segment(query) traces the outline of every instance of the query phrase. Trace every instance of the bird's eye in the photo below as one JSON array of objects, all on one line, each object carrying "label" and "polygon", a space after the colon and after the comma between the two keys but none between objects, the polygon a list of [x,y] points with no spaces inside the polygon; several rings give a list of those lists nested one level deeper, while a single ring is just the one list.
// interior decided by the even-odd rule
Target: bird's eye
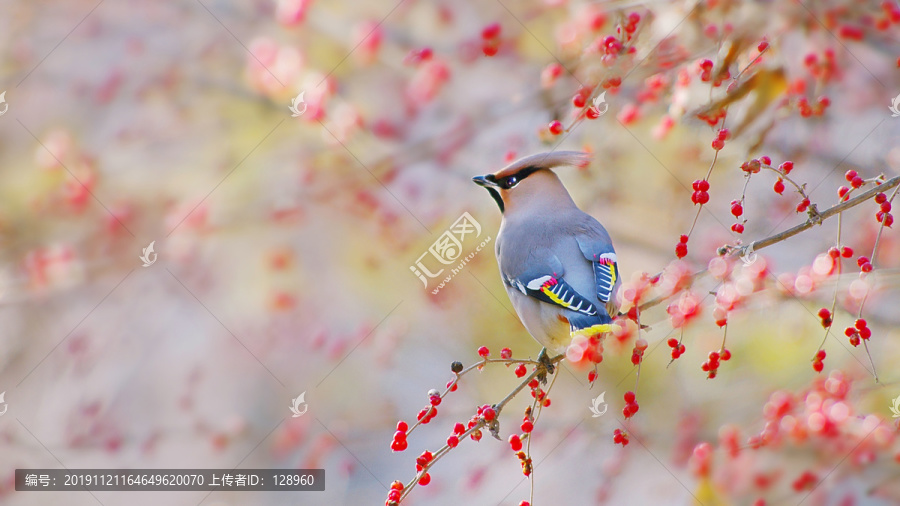
[{"label": "bird's eye", "polygon": [[508,189],[513,187],[514,186],[518,183],[518,179],[514,176],[509,176],[511,177],[506,178],[504,186]]}]

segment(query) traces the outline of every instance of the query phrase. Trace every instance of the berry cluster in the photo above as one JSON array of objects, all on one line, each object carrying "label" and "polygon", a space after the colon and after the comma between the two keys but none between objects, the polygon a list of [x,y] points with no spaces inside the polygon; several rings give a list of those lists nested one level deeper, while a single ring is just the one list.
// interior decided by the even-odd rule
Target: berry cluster
[{"label": "berry cluster", "polygon": [[631,360],[633,365],[637,365],[641,363],[644,353],[648,346],[648,343],[645,339],[641,338],[636,340],[633,350]]},{"label": "berry cluster", "polygon": [[403,451],[408,447],[407,438],[408,424],[402,420],[397,423],[397,429],[394,435],[391,445],[391,449],[396,452]]},{"label": "berry cluster", "polygon": [[405,487],[400,481],[394,481],[391,485],[389,491],[387,499],[385,503],[386,506],[395,506],[399,505],[399,502]]},{"label": "berry cluster", "polygon": [[860,268],[862,273],[867,273],[873,271],[873,266],[870,261],[868,257],[864,256],[859,256],[857,260],[857,264]]},{"label": "berry cluster", "polygon": [[714,150],[719,151],[724,148],[725,142],[729,138],[730,134],[729,129],[723,128],[717,131],[716,138],[712,141],[711,146]]},{"label": "berry cluster", "polygon": [[674,338],[670,338],[666,341],[668,345],[671,349],[672,347],[671,356],[673,360],[678,359],[681,355],[685,353],[685,346],[676,339]]},{"label": "berry cluster", "polygon": [[482,50],[485,56],[491,57],[497,54],[500,46],[500,42],[501,25],[498,23],[492,23],[484,28],[481,33],[482,41]]},{"label": "berry cluster", "polygon": [[624,394],[625,405],[623,409],[623,415],[625,419],[629,419],[637,413],[639,409],[639,406],[636,400],[635,392],[629,391]]},{"label": "berry cluster", "polygon": [[[731,203],[731,212],[736,218],[740,218],[743,214],[743,208],[741,200],[732,200]],[[733,224],[731,228],[732,231],[739,234],[743,233],[744,229],[744,223],[739,222]]]},{"label": "berry cluster", "polygon": [[830,328],[833,322],[832,315],[830,310],[826,308],[820,308],[817,314],[820,320],[821,325],[826,329]]},{"label": "berry cluster", "polygon": [[522,440],[518,434],[513,434],[509,436],[508,441],[512,450],[515,452],[517,452],[521,450],[523,446]]},{"label": "berry cluster", "polygon": [[701,205],[706,204],[709,200],[709,196],[708,191],[710,187],[708,180],[695,180],[692,185],[694,191],[691,197],[692,202],[696,205],[697,204]]},{"label": "berry cluster", "polygon": [[724,349],[720,352],[712,351],[708,354],[708,359],[701,365],[701,369],[705,372],[707,372],[708,379],[712,379],[716,377],[719,366],[721,361],[728,361],[731,357],[731,353],[728,349]]},{"label": "berry cluster", "polygon": [[453,433],[448,437],[447,441],[447,445],[451,448],[455,448],[459,443],[459,437],[463,435],[467,431],[466,427],[461,423],[457,422],[454,426]]},{"label": "berry cluster", "polygon": [[627,433],[619,429],[615,429],[613,435],[613,442],[616,444],[620,444],[624,447],[629,444],[629,437]]},{"label": "berry cluster", "polygon": [[525,476],[530,476],[533,470],[533,465],[532,460],[525,452],[520,450],[516,454],[519,460],[522,467],[522,471]]},{"label": "berry cluster", "polygon": [[816,372],[820,372],[824,369],[824,364],[823,362],[826,356],[825,350],[821,349],[817,351],[817,352],[813,361],[813,368]]},{"label": "berry cluster", "polygon": [[893,217],[890,212],[892,208],[891,202],[889,201],[884,193],[878,193],[875,197],[875,201],[879,206],[879,211],[876,212],[876,220],[880,223],[889,228],[893,225]]},{"label": "berry cluster", "polygon": [[849,339],[850,344],[855,347],[859,345],[861,340],[868,340],[872,334],[871,330],[867,326],[867,321],[861,318],[856,320],[853,327],[847,327],[844,333]]},{"label": "berry cluster", "polygon": [[681,235],[679,242],[675,248],[675,252],[678,259],[682,258],[686,256],[688,252],[687,244],[689,239],[687,235]]},{"label": "berry cluster", "polygon": [[431,480],[430,475],[426,472],[423,473],[424,468],[430,464],[434,458],[433,454],[429,451],[426,450],[417,458],[416,463],[416,471],[421,474],[418,480],[419,485],[425,486],[429,484]]},{"label": "berry cluster", "polygon": [[540,387],[540,382],[536,379],[532,379],[528,384],[531,390],[531,396],[537,400],[544,408],[550,406],[551,402],[545,391]]}]

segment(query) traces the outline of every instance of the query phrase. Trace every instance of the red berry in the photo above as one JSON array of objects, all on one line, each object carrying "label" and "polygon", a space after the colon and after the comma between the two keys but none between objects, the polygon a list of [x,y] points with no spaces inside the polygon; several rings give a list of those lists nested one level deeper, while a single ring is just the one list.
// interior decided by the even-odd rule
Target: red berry
[{"label": "red berry", "polygon": [[407,433],[404,431],[396,431],[393,437],[393,440],[398,441],[405,441],[407,437]]},{"label": "red berry", "polygon": [[871,272],[873,269],[872,263],[866,262],[861,267],[861,271],[865,273]]},{"label": "red berry", "polygon": [[429,474],[428,473],[424,473],[420,478],[418,482],[420,485],[425,486],[429,484],[431,480],[431,478]]},{"label": "red berry", "polygon": [[586,97],[580,93],[577,93],[573,98],[573,104],[576,108],[580,108],[579,109],[584,107],[586,103]]},{"label": "red berry", "polygon": [[698,183],[698,187],[697,189],[704,192],[709,190],[710,186],[709,182],[706,180],[699,180]]},{"label": "red berry", "polygon": [[877,193],[874,199],[876,203],[881,204],[887,201],[887,199],[886,194],[882,193]]},{"label": "red berry", "polygon": [[869,339],[871,336],[871,331],[872,330],[867,327],[865,327],[861,329],[860,328],[859,333],[860,337],[865,340]]},{"label": "red berry", "polygon": [[768,42],[764,40],[765,41],[760,42],[757,47],[758,52],[762,53],[764,51],[769,47],[769,43]]},{"label": "red berry", "polygon": [[682,242],[682,243],[677,244],[675,250],[676,255],[678,258],[682,258],[686,256],[688,252],[688,249],[686,244]]},{"label": "red berry", "polygon": [[880,204],[880,208],[882,212],[887,213],[891,212],[892,206],[890,201],[885,201]]},{"label": "red berry", "polygon": [[823,362],[818,360],[813,362],[813,368],[816,372],[820,372],[823,370],[824,366]]},{"label": "red berry", "polygon": [[853,254],[853,250],[849,247],[844,246],[841,250],[841,256],[845,258],[851,258]]},{"label": "red berry", "polygon": [[821,350],[818,350],[815,356],[816,360],[823,361],[826,357],[826,353],[824,349],[819,349]]},{"label": "red berry", "polygon": [[752,173],[756,173],[760,172],[761,164],[761,162],[757,159],[753,159],[748,162],[747,161],[748,167],[748,171]]},{"label": "red berry", "polygon": [[591,370],[588,374],[588,380],[591,384],[592,383],[596,380],[597,376],[597,374],[595,370]]},{"label": "red berry", "polygon": [[585,114],[587,118],[592,120],[596,119],[600,116],[600,112],[594,107],[590,107],[586,110]]},{"label": "red berry", "polygon": [[447,440],[447,444],[450,448],[454,448],[459,444],[459,440],[457,436],[455,435],[450,435]]},{"label": "red berry", "polygon": [[859,188],[864,185],[864,180],[858,176],[853,178],[851,182],[851,186],[854,188]]},{"label": "red berry", "polygon": [[485,346],[480,346],[477,351],[478,355],[484,358],[487,358],[490,354],[490,353],[489,349]]},{"label": "red berry", "polygon": [[785,188],[785,186],[782,179],[780,177],[775,183],[772,189],[776,192],[774,193],[782,194]]},{"label": "red berry", "polygon": [[508,439],[510,446],[513,451],[518,451],[522,449],[522,442],[518,434],[512,434]]},{"label": "red berry", "polygon": [[503,348],[501,351],[501,358],[503,359],[507,359],[511,358],[512,354],[511,350],[508,348]]},{"label": "red berry", "polygon": [[848,170],[845,174],[845,179],[849,182],[851,181],[858,176],[858,175],[857,171],[850,169],[852,170]]},{"label": "red berry", "polygon": [[635,392],[629,391],[624,394],[624,398],[625,402],[630,404],[634,402],[636,397],[634,393]]},{"label": "red berry", "polygon": [[731,213],[736,217],[740,217],[743,213],[743,208],[741,204],[739,203],[733,203],[731,207]]},{"label": "red berry", "polygon": [[712,61],[708,59],[705,59],[700,62],[700,68],[704,70],[710,70],[714,67],[712,66],[714,65]]},{"label": "red berry", "polygon": [[804,198],[798,205],[796,209],[797,212],[802,212],[806,211],[810,204],[810,200],[808,198]]},{"label": "red berry", "polygon": [[709,197],[708,192],[704,191],[700,191],[696,193],[698,194],[697,198],[697,203],[701,204],[701,205],[705,204],[709,201]]},{"label": "red berry", "polygon": [[779,167],[780,170],[785,174],[789,174],[792,169],[793,169],[793,165],[794,165],[792,161],[784,161]]},{"label": "red berry", "polygon": [[531,433],[533,430],[533,423],[529,420],[524,420],[521,425],[521,430],[525,433]]},{"label": "red berry", "polygon": [[859,334],[854,333],[854,334],[850,336],[849,340],[850,344],[854,346],[854,347],[859,346],[860,342],[860,338]]},{"label": "red berry", "polygon": [[522,378],[527,372],[526,366],[523,364],[519,364],[514,371],[516,376]]},{"label": "red berry", "polygon": [[407,432],[408,430],[408,424],[402,420],[398,422],[396,430],[398,431]]},{"label": "red berry", "polygon": [[731,357],[731,353],[728,349],[724,349],[720,355],[720,359],[723,361],[728,361]]},{"label": "red berry", "polygon": [[486,42],[482,47],[483,55],[490,57],[495,56],[498,52],[499,48],[499,44],[495,42]]},{"label": "red berry", "polygon": [[724,141],[728,139],[730,135],[730,131],[727,128],[723,128],[717,131],[717,139]]},{"label": "red berry", "polygon": [[391,445],[391,449],[394,451],[398,452],[403,451],[408,447],[408,442],[405,440],[394,440]]},{"label": "red berry", "polygon": [[682,234],[679,239],[680,243],[688,244],[687,243],[690,238],[686,235]]},{"label": "red berry", "polygon": [[466,427],[461,423],[456,423],[454,427],[454,433],[458,435],[462,434],[466,431]]},{"label": "red berry", "polygon": [[854,324],[855,328],[860,330],[867,327],[867,323],[865,319],[860,318],[856,320]]},{"label": "red berry", "polygon": [[711,146],[714,150],[718,151],[724,148],[724,141],[721,140],[717,138],[712,141]]},{"label": "red berry", "polygon": [[482,415],[486,421],[490,422],[496,418],[496,414],[495,410],[491,407],[486,407],[482,413]]},{"label": "red berry", "polygon": [[563,131],[563,125],[558,120],[554,120],[549,124],[549,128],[550,132],[554,135],[558,135],[562,133]]},{"label": "red berry", "polygon": [[759,160],[762,165],[770,166],[771,164],[771,158],[765,155],[761,157],[760,156]]},{"label": "red berry", "polygon": [[836,259],[840,256],[840,249],[839,251],[837,247],[832,247],[828,249],[828,254],[831,258]]},{"label": "red berry", "polygon": [[893,221],[893,217],[890,213],[885,213],[884,217],[883,222],[882,222],[884,226],[890,228],[892,225]]},{"label": "red berry", "polygon": [[850,192],[850,188],[849,188],[845,186],[841,186],[838,190],[838,195],[841,200],[846,200],[846,195]]},{"label": "red berry", "polygon": [[668,346],[672,348],[676,348],[678,345],[678,340],[674,338],[669,338],[667,341]]},{"label": "red berry", "polygon": [[831,311],[826,308],[821,308],[817,313],[820,319],[826,319],[830,318],[831,314],[830,312]]},{"label": "red berry", "polygon": [[868,263],[871,261],[865,256],[860,256],[859,258],[858,256],[857,262],[858,266],[862,267],[864,263]]},{"label": "red berry", "polygon": [[488,39],[494,39],[498,37],[501,31],[501,25],[495,22],[485,27],[482,31],[482,38],[487,40]]}]

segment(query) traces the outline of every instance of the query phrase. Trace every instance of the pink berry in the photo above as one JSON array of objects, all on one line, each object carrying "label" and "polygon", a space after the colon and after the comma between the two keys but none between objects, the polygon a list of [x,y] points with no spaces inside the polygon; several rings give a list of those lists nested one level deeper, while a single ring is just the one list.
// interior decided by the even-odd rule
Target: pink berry
[{"label": "pink berry", "polygon": [[771,164],[771,158],[768,156],[764,155],[759,158],[760,163],[763,165],[770,166]]},{"label": "pink berry", "polygon": [[789,174],[793,168],[793,164],[794,165],[792,161],[784,161],[779,167],[780,170],[785,174]]},{"label": "pink berry", "polygon": [[510,348],[503,348],[501,351],[501,358],[503,359],[507,359],[511,358],[512,354]]},{"label": "pink berry", "polygon": [[768,42],[764,40],[765,41],[760,42],[757,47],[758,52],[762,53],[764,51],[769,47],[769,43]]},{"label": "pink berry", "polygon": [[711,142],[711,146],[714,150],[718,151],[723,149],[724,147],[724,141],[720,140],[719,138],[715,139]]}]

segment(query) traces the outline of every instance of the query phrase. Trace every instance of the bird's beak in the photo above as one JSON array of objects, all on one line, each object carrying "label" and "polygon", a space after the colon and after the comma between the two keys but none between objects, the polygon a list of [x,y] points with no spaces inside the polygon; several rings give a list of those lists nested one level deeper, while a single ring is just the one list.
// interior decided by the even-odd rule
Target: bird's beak
[{"label": "bird's beak", "polygon": [[486,188],[493,187],[497,187],[497,183],[487,178],[491,175],[486,176],[477,176],[472,178],[473,182],[478,185]]}]

